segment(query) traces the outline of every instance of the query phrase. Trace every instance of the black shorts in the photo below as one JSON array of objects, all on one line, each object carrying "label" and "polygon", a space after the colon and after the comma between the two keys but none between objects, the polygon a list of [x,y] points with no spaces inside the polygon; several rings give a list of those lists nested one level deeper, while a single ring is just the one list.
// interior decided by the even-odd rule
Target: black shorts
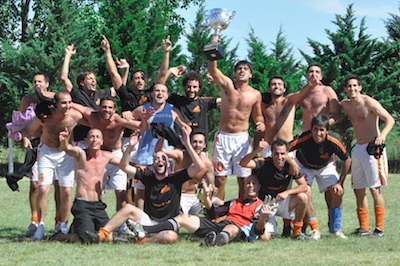
[{"label": "black shorts", "polygon": [[107,205],[101,201],[88,201],[79,199],[75,199],[72,207],[71,212],[74,216],[74,220],[71,226],[71,229],[73,233],[77,234],[80,239],[84,243],[89,243],[89,239],[85,238],[85,231],[96,232],[102,227],[109,221],[109,217],[105,211]]},{"label": "black shorts", "polygon": [[[213,231],[217,233],[217,234],[221,232],[225,226],[231,224],[235,225],[233,222],[226,220],[219,222],[210,221],[209,219],[202,217],[200,217],[200,225],[199,229],[194,232],[194,236],[195,235],[201,238],[205,237],[206,234]],[[243,241],[247,241],[246,235],[243,232],[239,227],[239,232],[232,241],[240,242]]]}]

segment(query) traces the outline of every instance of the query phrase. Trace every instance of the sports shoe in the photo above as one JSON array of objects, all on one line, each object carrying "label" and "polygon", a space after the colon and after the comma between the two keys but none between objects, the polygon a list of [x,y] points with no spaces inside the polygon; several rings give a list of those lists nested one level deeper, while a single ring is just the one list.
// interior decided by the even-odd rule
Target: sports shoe
[{"label": "sports shoe", "polygon": [[132,242],[129,238],[125,233],[116,233],[118,234],[113,234],[113,243],[117,244],[122,243],[130,243]]},{"label": "sports shoe", "polygon": [[304,233],[301,232],[291,238],[294,240],[296,240],[303,241],[312,240],[312,238],[304,234]]},{"label": "sports shoe", "polygon": [[284,238],[290,237],[291,235],[292,228],[291,225],[286,225],[288,226],[284,226],[283,228],[282,235],[280,235]]},{"label": "sports shoe", "polygon": [[373,237],[380,238],[378,237],[383,237],[384,235],[383,229],[382,231],[380,228],[376,227],[375,229],[370,236]]},{"label": "sports shoe", "polygon": [[58,231],[56,232],[47,239],[49,241],[67,242],[70,240],[68,236],[61,231]]},{"label": "sports shoe", "polygon": [[331,238],[347,239],[347,235],[346,237],[343,232],[340,230],[334,233],[331,233]]},{"label": "sports shoe", "polygon": [[205,236],[205,237],[201,243],[200,246],[203,247],[215,246],[216,242],[216,233],[213,231],[208,233]]},{"label": "sports shoe", "polygon": [[88,240],[89,240],[89,244],[96,244],[100,242],[100,237],[98,233],[96,232],[85,231],[85,235]]},{"label": "sports shoe", "polygon": [[352,235],[359,236],[368,236],[372,233],[368,230],[366,230],[362,228],[357,228],[352,234]]},{"label": "sports shoe", "polygon": [[315,229],[313,230],[311,230],[310,233],[310,238],[314,239],[315,240],[319,240],[321,236],[319,231]]},{"label": "sports shoe", "polygon": [[215,241],[215,245],[220,246],[227,244],[229,241],[229,236],[226,234],[220,233],[216,236]]},{"label": "sports shoe", "polygon": [[56,232],[57,232],[61,230],[61,222],[57,222],[56,224],[55,222],[54,229]]},{"label": "sports shoe", "polygon": [[38,226],[36,222],[32,222],[28,227],[28,228],[24,235],[26,237],[32,237],[35,233],[37,229]]},{"label": "sports shoe", "polygon": [[146,232],[141,224],[134,221],[130,219],[128,219],[126,223],[128,229],[134,236],[135,237],[141,239],[146,237],[147,235],[147,230]]},{"label": "sports shoe", "polygon": [[43,240],[44,236],[44,224],[39,224],[35,233],[33,236],[33,241],[38,241]]}]

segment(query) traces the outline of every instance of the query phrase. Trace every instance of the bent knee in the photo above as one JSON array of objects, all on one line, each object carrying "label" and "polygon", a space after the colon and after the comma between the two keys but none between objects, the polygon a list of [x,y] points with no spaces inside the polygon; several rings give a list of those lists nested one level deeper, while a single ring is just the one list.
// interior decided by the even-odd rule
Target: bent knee
[{"label": "bent knee", "polygon": [[162,236],[162,240],[163,239],[161,243],[169,244],[171,243],[175,243],[178,239],[178,235],[175,231],[169,230],[161,232]]}]

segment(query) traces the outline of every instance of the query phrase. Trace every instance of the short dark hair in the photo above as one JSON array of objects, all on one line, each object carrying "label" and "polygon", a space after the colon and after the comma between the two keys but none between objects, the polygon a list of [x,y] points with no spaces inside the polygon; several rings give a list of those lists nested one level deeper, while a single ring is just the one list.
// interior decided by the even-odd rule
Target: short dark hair
[{"label": "short dark hair", "polygon": [[283,77],[279,76],[274,76],[270,78],[268,85],[270,88],[271,84],[271,81],[274,79],[279,79],[283,81],[285,89],[286,87],[287,89],[287,85],[286,82]]},{"label": "short dark hair", "polygon": [[312,128],[314,126],[322,126],[326,128],[328,130],[330,130],[329,117],[327,115],[323,114],[320,114],[318,115],[312,119],[311,124]]},{"label": "short dark hair", "polygon": [[41,71],[37,72],[33,75],[32,82],[33,84],[33,80],[35,76],[39,75],[43,75],[46,82],[50,83],[50,78],[48,74],[44,72],[39,72]]},{"label": "short dark hair", "polygon": [[57,91],[54,96],[55,106],[56,108],[58,104],[59,103],[60,95],[63,94],[70,95],[70,92],[66,91],[67,90],[63,90],[61,91]]},{"label": "short dark hair", "polygon": [[202,75],[201,75],[197,72],[193,71],[187,72],[189,73],[184,74],[182,82],[182,86],[185,87],[186,87],[187,83],[190,81],[194,80],[199,82],[199,88],[202,89],[203,89],[204,85],[204,81]]},{"label": "short dark hair", "polygon": [[107,97],[102,97],[100,100],[100,106],[102,105],[103,101],[107,101],[105,100],[112,101],[114,104],[114,108],[116,108],[116,102],[115,97],[109,96],[105,96]]},{"label": "short dark hair", "polygon": [[83,81],[84,81],[85,77],[90,74],[94,74],[94,72],[89,70],[85,71],[82,71],[78,73],[76,81],[79,89],[82,89],[82,87],[80,83]]},{"label": "short dark hair", "polygon": [[356,79],[358,83],[358,85],[361,85],[361,79],[359,75],[355,74],[349,74],[348,76],[347,74],[344,84],[346,88],[348,81],[352,79]]},{"label": "short dark hair", "polygon": [[277,139],[273,142],[272,141],[271,147],[271,151],[273,151],[275,147],[280,146],[285,146],[288,152],[289,150],[289,146],[288,142],[283,140],[284,139],[279,138]]},{"label": "short dark hair", "polygon": [[310,63],[307,68],[306,73],[308,73],[309,69],[314,66],[316,66],[320,68],[322,73],[322,68],[321,64],[320,64],[316,62],[312,62],[314,63]]},{"label": "short dark hair", "polygon": [[195,130],[194,128],[190,134],[190,140],[192,140],[192,137],[195,135],[199,135],[199,134],[204,136],[206,142],[207,140],[207,139],[205,131],[201,129],[196,128]]},{"label": "short dark hair", "polygon": [[143,79],[146,80],[146,75],[144,71],[139,69],[135,69],[130,72],[131,75],[131,79],[133,79],[133,75],[137,73],[138,72],[139,72],[143,75]]},{"label": "short dark hair", "polygon": [[251,73],[253,73],[253,68],[251,63],[245,60],[240,60],[242,61],[237,62],[234,68],[235,73],[236,72],[239,66],[242,65],[247,65],[249,68]]}]

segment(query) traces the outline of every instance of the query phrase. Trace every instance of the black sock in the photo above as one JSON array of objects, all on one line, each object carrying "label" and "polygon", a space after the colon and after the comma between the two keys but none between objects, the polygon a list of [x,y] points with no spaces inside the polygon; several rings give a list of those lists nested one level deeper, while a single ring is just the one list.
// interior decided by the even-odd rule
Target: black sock
[{"label": "black sock", "polygon": [[177,222],[173,219],[169,219],[169,220],[160,223],[156,225],[150,226],[143,226],[143,229],[150,234],[158,233],[162,231],[168,230],[172,230],[176,232],[178,232],[178,226]]}]

